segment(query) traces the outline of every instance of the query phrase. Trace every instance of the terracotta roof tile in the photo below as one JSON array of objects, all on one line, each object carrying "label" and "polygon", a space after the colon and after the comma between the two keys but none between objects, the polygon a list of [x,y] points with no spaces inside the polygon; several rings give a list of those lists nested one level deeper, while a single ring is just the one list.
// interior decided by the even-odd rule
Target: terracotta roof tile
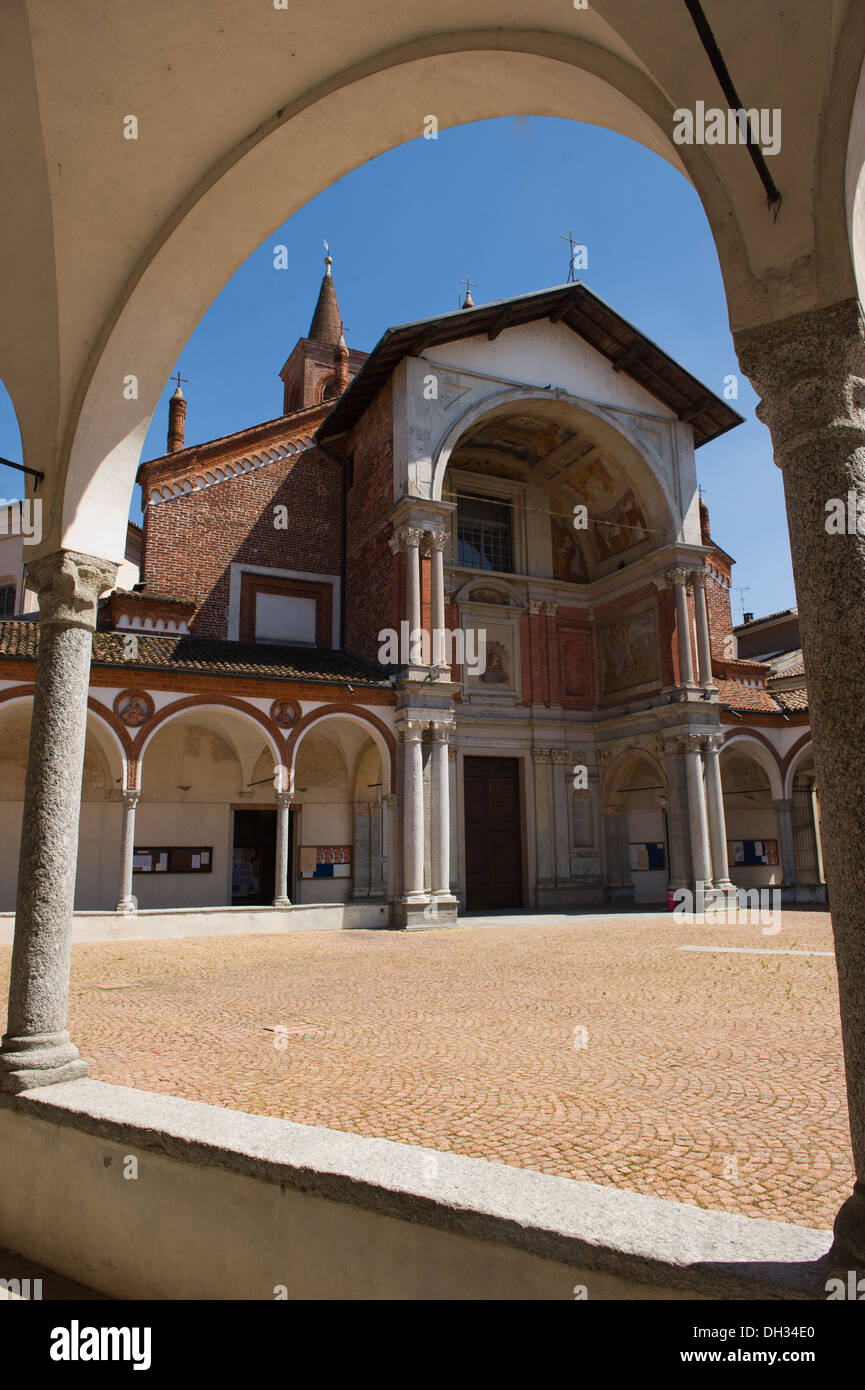
[{"label": "terracotta roof tile", "polygon": [[[121,666],[125,668],[250,678],[294,680],[381,687],[388,687],[387,673],[375,664],[344,652],[318,650],[313,648],[243,643],[198,637],[121,632],[97,632],[94,637],[93,664],[100,666]],[[0,625],[0,659],[35,659],[38,647],[38,624],[34,621],[2,621]],[[134,661],[125,657],[126,640],[131,634],[138,639],[138,657]]]}]

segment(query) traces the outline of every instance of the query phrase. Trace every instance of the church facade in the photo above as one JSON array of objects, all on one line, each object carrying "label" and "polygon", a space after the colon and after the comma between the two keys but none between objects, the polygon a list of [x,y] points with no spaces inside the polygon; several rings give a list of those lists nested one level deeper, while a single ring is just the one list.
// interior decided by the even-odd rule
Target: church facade
[{"label": "church facade", "polygon": [[[806,689],[794,613],[733,627],[730,608],[731,557],[715,542],[696,485],[695,450],[741,422],[734,410],[579,282],[418,322],[388,330],[369,355],[346,347],[329,260],[311,325],[282,368],[283,414],[224,438],[187,446],[181,384],[170,402],[167,453],[140,466],[144,519],[140,579],[103,599],[94,644],[76,906],[86,912],[366,902],[383,925],[424,926],[453,922],[460,912],[552,911],[630,902],[663,904],[677,888],[724,898],[736,888],[780,887],[786,899],[819,900],[825,893]],[[3,833],[0,910],[12,910],[37,626],[25,613],[0,623],[0,815]]]}]

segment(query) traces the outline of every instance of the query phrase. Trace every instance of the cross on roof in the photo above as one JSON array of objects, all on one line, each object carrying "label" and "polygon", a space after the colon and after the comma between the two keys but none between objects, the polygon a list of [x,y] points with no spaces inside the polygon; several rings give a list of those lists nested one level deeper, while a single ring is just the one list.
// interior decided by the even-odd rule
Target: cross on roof
[{"label": "cross on roof", "polygon": [[188,379],[181,377],[179,370],[176,376],[172,376],[171,380],[176,380],[179,389],[181,382],[188,384]]},{"label": "cross on roof", "polygon": [[574,255],[575,247],[580,244],[575,242],[572,230],[559,238],[565,240],[569,243],[569,269],[567,278],[568,282],[574,282],[576,279],[574,268]]}]

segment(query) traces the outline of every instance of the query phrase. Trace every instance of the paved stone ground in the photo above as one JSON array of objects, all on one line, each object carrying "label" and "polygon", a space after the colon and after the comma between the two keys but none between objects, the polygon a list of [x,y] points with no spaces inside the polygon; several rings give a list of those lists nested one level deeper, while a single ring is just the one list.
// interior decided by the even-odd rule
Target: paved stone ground
[{"label": "paved stone ground", "polygon": [[[262,1114],[466,1154],[715,1208],[827,1228],[852,1185],[831,932],[828,912],[791,910],[777,935],[763,936],[760,926],[680,925],[672,917],[522,918],[496,929],[442,929],[411,933],[351,932],[80,945],[73,950],[71,1013],[72,1031],[96,1078]],[[686,945],[748,947],[746,952],[680,950]],[[0,951],[0,976],[8,972],[9,947]]]}]

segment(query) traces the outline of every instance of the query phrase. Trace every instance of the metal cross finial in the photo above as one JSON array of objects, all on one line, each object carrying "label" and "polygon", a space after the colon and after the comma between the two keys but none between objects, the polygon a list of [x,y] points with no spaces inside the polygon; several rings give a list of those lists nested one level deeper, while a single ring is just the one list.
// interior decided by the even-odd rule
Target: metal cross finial
[{"label": "metal cross finial", "polygon": [[576,279],[574,267],[574,255],[575,247],[580,243],[575,243],[572,230],[559,238],[565,240],[569,243],[569,266],[567,282],[574,282]]},{"label": "metal cross finial", "polygon": [[188,384],[188,379],[181,377],[179,369],[176,377],[172,376],[171,380],[176,380],[177,382],[178,388],[180,388],[181,382]]}]

